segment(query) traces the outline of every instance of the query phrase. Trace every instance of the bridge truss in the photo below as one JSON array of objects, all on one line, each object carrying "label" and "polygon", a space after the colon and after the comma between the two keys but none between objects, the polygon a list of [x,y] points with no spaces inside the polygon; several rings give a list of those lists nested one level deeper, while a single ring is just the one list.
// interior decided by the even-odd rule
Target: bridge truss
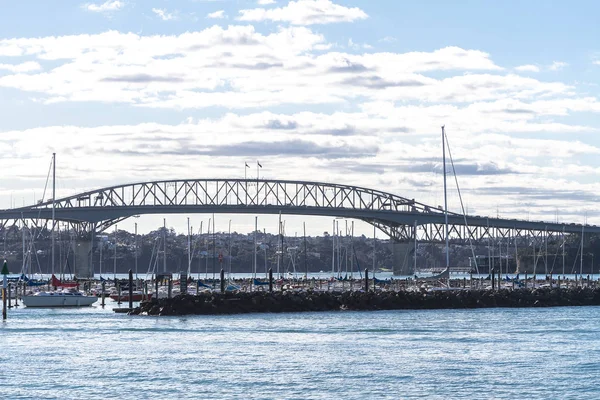
[{"label": "bridge truss", "polygon": [[[351,218],[362,220],[375,226],[395,241],[402,242],[416,239],[425,242],[444,242],[444,210],[406,198],[378,190],[346,185],[316,182],[275,180],[229,179],[192,179],[188,180],[168,180],[127,184],[98,189],[59,199],[54,202],[55,220],[69,224],[73,230],[82,235],[92,232],[102,232],[124,219],[141,214],[185,214],[202,213],[306,215]],[[553,240],[566,234],[581,233],[583,227],[579,225],[469,216],[448,212],[449,236],[452,241],[480,241],[489,238],[543,238]],[[52,219],[53,205],[51,200],[25,207],[0,210],[0,229],[11,225],[28,223],[39,229],[49,229],[49,224]],[[600,227],[586,225],[584,232],[600,232]]]}]

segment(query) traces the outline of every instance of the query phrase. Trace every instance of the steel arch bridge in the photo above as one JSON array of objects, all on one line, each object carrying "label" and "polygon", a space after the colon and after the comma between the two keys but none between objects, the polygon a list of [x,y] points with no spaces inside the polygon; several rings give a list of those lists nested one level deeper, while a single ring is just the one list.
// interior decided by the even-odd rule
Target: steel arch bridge
[{"label": "steel arch bridge", "polygon": [[[363,220],[377,227],[395,241],[408,241],[416,238],[421,241],[441,242],[445,239],[443,210],[409,199],[379,190],[340,184],[302,181],[251,179],[190,179],[186,180],[167,180],[126,184],[89,191],[56,200],[54,207],[56,221],[69,222],[79,233],[100,232],[129,217],[144,214],[171,214],[214,213],[243,214],[278,214],[341,217]],[[448,212],[449,236],[454,240],[480,240],[491,237],[544,237],[549,238],[567,233],[582,233],[582,225],[470,216]],[[52,219],[52,200],[25,207],[0,210],[0,227],[4,228],[11,222],[30,220],[37,226],[47,226]],[[600,227],[587,225],[583,229],[588,233],[600,233]]]}]

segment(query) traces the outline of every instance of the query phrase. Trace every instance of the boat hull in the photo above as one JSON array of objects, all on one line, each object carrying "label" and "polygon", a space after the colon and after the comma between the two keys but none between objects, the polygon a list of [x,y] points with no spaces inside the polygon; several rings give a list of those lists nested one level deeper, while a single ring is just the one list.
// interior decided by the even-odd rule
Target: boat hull
[{"label": "boat hull", "polygon": [[37,296],[35,295],[27,295],[22,297],[22,303],[28,307],[79,307],[90,306],[98,300],[98,298],[94,296],[80,296],[56,294],[54,295]]}]

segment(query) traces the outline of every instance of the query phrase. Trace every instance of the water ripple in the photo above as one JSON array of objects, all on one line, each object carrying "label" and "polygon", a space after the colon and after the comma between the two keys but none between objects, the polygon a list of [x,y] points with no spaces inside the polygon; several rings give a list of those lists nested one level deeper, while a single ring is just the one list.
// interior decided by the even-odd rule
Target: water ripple
[{"label": "water ripple", "polygon": [[427,397],[433,399],[463,398],[532,399],[559,398],[600,399],[597,383],[600,374],[600,307],[529,309],[437,310],[269,314],[146,318],[114,314],[110,308],[91,307],[86,309],[50,310],[20,308],[9,310],[9,320],[0,325],[0,364],[4,367],[0,379],[0,397],[9,399],[74,398],[104,399],[108,397],[135,398],[228,399],[249,398],[272,399],[402,399]]}]

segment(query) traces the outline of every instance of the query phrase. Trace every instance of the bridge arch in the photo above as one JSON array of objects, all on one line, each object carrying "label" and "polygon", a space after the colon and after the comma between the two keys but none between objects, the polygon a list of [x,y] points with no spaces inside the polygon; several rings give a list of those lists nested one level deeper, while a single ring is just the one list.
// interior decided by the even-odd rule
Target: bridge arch
[{"label": "bridge arch", "polygon": [[[88,230],[105,230],[113,224],[134,215],[175,213],[286,214],[355,218],[373,224],[397,241],[411,240],[419,229],[421,240],[444,241],[444,213],[441,209],[384,191],[357,186],[309,181],[250,179],[175,179],[123,184],[89,191],[58,199],[54,203],[55,219],[86,226]],[[478,239],[490,236],[493,229],[495,236],[517,236],[523,231],[580,233],[582,225],[564,224],[469,216],[449,212],[448,217],[452,237]],[[33,219],[46,221],[52,219],[52,201],[47,201],[35,205],[0,211],[0,219],[5,220]],[[600,232],[600,228],[588,225],[585,232]]]}]

